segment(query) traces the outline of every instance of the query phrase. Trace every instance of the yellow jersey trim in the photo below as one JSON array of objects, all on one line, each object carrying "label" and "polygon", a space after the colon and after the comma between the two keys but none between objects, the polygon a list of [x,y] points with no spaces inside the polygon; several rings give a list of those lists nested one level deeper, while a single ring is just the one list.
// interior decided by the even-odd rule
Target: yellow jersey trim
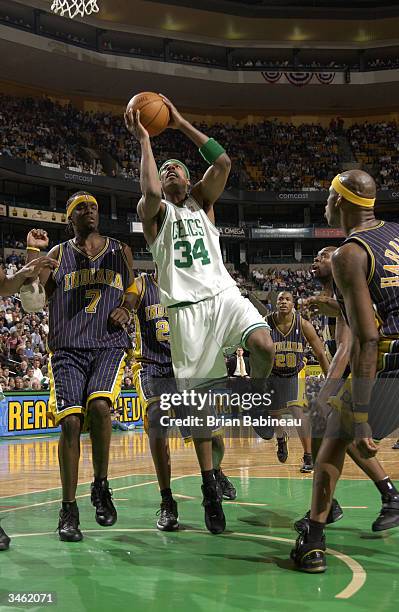
[{"label": "yellow jersey trim", "polygon": [[95,261],[105,253],[109,246],[109,241],[110,241],[108,237],[106,237],[105,244],[104,246],[98,254],[94,256],[90,256],[77,246],[73,239],[69,241],[73,248],[81,254],[91,261]]},{"label": "yellow jersey trim", "polygon": [[281,329],[278,325],[274,317],[274,314],[276,313],[272,313],[272,319],[276,327],[276,328],[282,336],[286,338],[292,331],[294,327],[296,318],[296,315],[294,311],[291,325],[287,333],[285,334],[283,333]]}]

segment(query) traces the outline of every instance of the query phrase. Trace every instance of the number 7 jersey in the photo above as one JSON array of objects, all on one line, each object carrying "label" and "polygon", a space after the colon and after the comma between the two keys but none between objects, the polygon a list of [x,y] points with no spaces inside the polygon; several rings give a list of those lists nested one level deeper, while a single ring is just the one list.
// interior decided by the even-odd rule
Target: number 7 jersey
[{"label": "number 7 jersey", "polygon": [[77,246],[74,241],[70,240],[59,245],[59,255],[56,270],[52,273],[56,286],[49,300],[49,324],[48,347],[53,352],[58,349],[76,349],[131,348],[131,342],[125,330],[110,324],[109,319],[110,313],[121,304],[124,292],[129,286],[129,268],[121,242],[107,237],[103,248],[95,257],[90,257]]},{"label": "number 7 jersey", "polygon": [[195,303],[212,297],[236,284],[224,266],[219,241],[219,232],[196,201],[190,195],[182,206],[177,206],[166,200],[162,200],[165,205],[165,216],[158,234],[150,249],[158,269],[158,282],[161,303],[165,306],[171,306],[183,303]]}]

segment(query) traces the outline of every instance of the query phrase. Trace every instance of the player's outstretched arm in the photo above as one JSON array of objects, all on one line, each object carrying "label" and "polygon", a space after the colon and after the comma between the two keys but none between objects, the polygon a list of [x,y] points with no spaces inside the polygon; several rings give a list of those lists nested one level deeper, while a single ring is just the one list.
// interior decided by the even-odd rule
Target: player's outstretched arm
[{"label": "player's outstretched arm", "polygon": [[30,283],[38,278],[39,275],[47,270],[50,272],[56,266],[56,262],[48,257],[41,257],[32,262],[28,263],[11,277],[7,277],[3,269],[0,268],[0,296],[10,296],[19,292],[22,286],[28,282]]},{"label": "player's outstretched arm", "polygon": [[328,371],[329,365],[324,349],[323,344],[320,339],[315,329],[312,324],[308,321],[302,319],[302,329],[305,337],[307,341],[311,347],[316,358],[319,363],[324,375],[326,376]]},{"label": "player's outstretched arm", "polygon": [[[357,437],[356,442],[364,458],[376,455],[377,449],[371,437],[371,432],[363,425],[367,425],[369,405],[376,374],[379,336],[367,281],[368,269],[368,261],[366,251],[356,244],[350,243],[342,246],[333,254],[332,261],[333,276],[336,283],[343,296],[352,336],[350,359],[352,378],[352,398],[355,426],[362,432]],[[352,274],[355,269],[357,274]]]},{"label": "player's outstretched arm", "polygon": [[160,94],[166,105],[168,106],[171,118],[168,127],[174,129],[178,129],[183,133],[198,147],[201,154],[210,166],[202,178],[193,188],[191,192],[193,196],[212,220],[214,222],[213,205],[223,192],[230,172],[231,162],[223,147],[218,142],[202,133],[193,126],[179,112],[169,99]]},{"label": "player's outstretched arm", "polygon": [[161,186],[148,132],[141,123],[140,118],[140,111],[136,111],[130,110],[125,116],[125,123],[128,130],[140,142],[141,152],[140,181],[142,196],[138,204],[137,211],[140,218],[143,224],[144,233],[148,243],[150,244],[155,240],[157,233],[157,223],[159,215],[164,213],[164,206],[162,203],[162,197]]},{"label": "player's outstretched arm", "polygon": [[312,296],[302,301],[301,310],[305,311],[308,309],[316,314],[320,313],[333,318],[340,316],[340,308],[339,304],[336,299],[331,297],[320,294],[321,295],[316,296]]}]

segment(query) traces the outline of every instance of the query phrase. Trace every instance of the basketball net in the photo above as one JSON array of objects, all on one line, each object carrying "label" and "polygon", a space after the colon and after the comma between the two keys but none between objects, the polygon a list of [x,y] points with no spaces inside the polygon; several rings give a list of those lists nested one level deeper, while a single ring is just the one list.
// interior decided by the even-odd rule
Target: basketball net
[{"label": "basketball net", "polygon": [[66,16],[72,19],[78,15],[82,17],[89,14],[99,12],[99,8],[96,0],[54,0],[51,6],[51,10],[55,13],[60,15],[61,17]]}]

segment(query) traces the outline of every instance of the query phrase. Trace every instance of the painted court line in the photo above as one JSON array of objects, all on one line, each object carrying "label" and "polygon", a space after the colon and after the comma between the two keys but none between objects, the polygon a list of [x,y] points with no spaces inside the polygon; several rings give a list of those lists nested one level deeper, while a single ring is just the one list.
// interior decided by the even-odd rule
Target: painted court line
[{"label": "painted court line", "polygon": [[342,509],[368,509],[368,506],[341,506]]},{"label": "painted court line", "polygon": [[[262,503],[246,502],[240,502],[227,500],[223,500],[223,504],[232,505],[249,506],[253,506],[260,507],[269,506],[269,504]],[[200,498],[198,498],[193,496],[189,496],[180,494],[173,493],[173,497],[190,500],[195,500]]]},{"label": "painted court line", "polygon": [[[13,512],[32,508],[37,507],[59,503],[63,500],[60,499],[55,499],[23,506],[15,507],[0,511],[4,514],[9,512]],[[129,485],[124,487],[113,488],[113,492],[130,489],[144,486],[152,484],[158,484],[158,480],[153,480],[142,483],[137,483],[133,485]],[[185,478],[192,476],[192,474],[187,475],[179,476],[171,478],[172,482],[173,481]],[[77,499],[88,497],[90,497],[91,493],[87,493],[85,494],[77,495],[76,498]]]},{"label": "painted court line", "polygon": [[[338,599],[348,599],[356,594],[365,584],[367,577],[366,570],[356,560],[349,556],[334,549],[327,548],[326,552],[334,556],[348,567],[352,573],[352,578],[348,585],[341,591],[334,596]],[[294,540],[280,537],[250,533],[236,532],[230,532],[220,536],[224,538],[236,536],[274,541],[292,544],[294,544]],[[157,529],[152,528],[127,528],[123,529],[115,528],[108,528],[106,533],[114,532],[123,533],[131,533],[148,532],[159,533]],[[18,534],[11,534],[11,539],[40,536],[54,535],[54,532],[44,532],[40,533]],[[185,532],[192,533],[208,534],[208,531],[196,529],[186,529],[180,532],[183,538]],[[93,530],[87,529],[84,534],[97,533],[104,533],[104,529],[95,529]]]},{"label": "painted court line", "polygon": [[[61,485],[57,487],[53,487],[46,489],[31,491],[24,493],[19,493],[12,495],[0,496],[0,500],[5,499],[13,498],[19,496],[23,496],[37,494],[55,490],[59,490],[62,488]],[[148,476],[154,477],[154,473],[149,474],[147,473],[133,473],[129,474],[107,478],[111,481],[123,478],[133,477]],[[77,486],[82,486],[91,484],[92,480],[85,482],[79,482]]]}]

